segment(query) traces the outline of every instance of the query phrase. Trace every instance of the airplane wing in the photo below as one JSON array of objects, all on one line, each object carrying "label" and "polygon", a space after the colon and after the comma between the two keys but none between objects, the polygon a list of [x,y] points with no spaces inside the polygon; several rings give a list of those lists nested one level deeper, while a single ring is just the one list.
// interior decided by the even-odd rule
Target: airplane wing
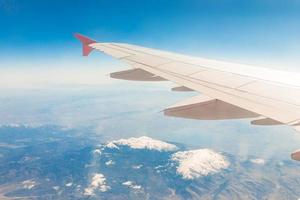
[{"label": "airplane wing", "polygon": [[86,56],[94,49],[102,52],[115,58],[125,62],[130,65],[132,69],[114,73],[110,77],[121,79],[143,81],[163,81],[168,80],[179,85],[171,90],[176,91],[195,91],[201,93],[200,95],[176,104],[166,109],[164,114],[173,116],[190,118],[208,120],[233,119],[246,118],[257,118],[250,123],[256,125],[274,125],[283,124],[291,126],[296,130],[300,132],[300,74],[292,73],[257,67],[239,64],[194,57],[158,50],[147,48],[129,44],[117,43],[99,43],[79,34],[75,34],[75,37],[79,39],[83,45],[83,55]]}]

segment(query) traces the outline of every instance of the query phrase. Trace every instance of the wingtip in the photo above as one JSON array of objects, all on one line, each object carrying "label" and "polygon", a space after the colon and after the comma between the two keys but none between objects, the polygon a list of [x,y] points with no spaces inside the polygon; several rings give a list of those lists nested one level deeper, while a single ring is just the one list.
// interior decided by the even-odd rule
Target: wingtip
[{"label": "wingtip", "polygon": [[74,37],[81,41],[81,42],[85,44],[90,44],[98,42],[86,36],[79,33],[74,33],[74,35],[73,33]]},{"label": "wingtip", "polygon": [[93,49],[93,48],[88,45],[92,44],[97,42],[96,41],[85,36],[79,33],[74,33],[74,37],[78,39],[82,44],[82,55],[84,56],[88,56]]}]

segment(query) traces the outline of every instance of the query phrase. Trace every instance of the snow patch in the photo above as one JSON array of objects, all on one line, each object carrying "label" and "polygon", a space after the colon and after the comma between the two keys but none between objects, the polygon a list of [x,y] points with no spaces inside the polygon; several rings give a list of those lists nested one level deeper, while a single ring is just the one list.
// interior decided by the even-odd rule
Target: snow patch
[{"label": "snow patch", "polygon": [[74,184],[72,182],[68,182],[70,183],[65,184],[65,186],[70,187]]},{"label": "snow patch", "polygon": [[184,151],[180,151],[172,155],[171,159],[174,161],[178,162],[178,165],[176,170],[178,174],[183,175],[181,176],[185,179],[194,179],[203,176],[208,176],[206,175],[217,173],[223,169],[227,168],[229,166],[229,162],[226,160],[224,156],[211,150],[207,149],[200,149],[198,150]]},{"label": "snow patch", "polygon": [[264,165],[265,164],[265,160],[263,159],[258,158],[256,159],[250,159],[250,162],[254,164],[260,165]]},{"label": "snow patch", "polygon": [[134,185],[130,188],[137,190],[139,190],[143,188],[139,185]]},{"label": "snow patch", "polygon": [[95,195],[95,191],[98,190],[102,192],[105,192],[110,189],[110,187],[106,185],[106,179],[103,174],[99,173],[95,173],[92,178],[92,180],[89,186],[90,187],[85,188],[84,193],[84,195],[91,196]]},{"label": "snow patch", "polygon": [[32,189],[34,186],[35,188],[36,182],[34,180],[27,180],[22,182],[23,188],[31,190],[29,189]]},{"label": "snow patch", "polygon": [[142,189],[142,186],[134,184],[132,181],[125,181],[127,182],[123,182],[122,185],[127,186],[129,188],[131,188],[135,190],[139,190]]},{"label": "snow patch", "polygon": [[132,168],[135,169],[139,169],[144,166],[142,165],[133,165]]},{"label": "snow patch", "polygon": [[145,149],[161,151],[174,151],[178,150],[178,147],[175,145],[158,140],[153,139],[149,137],[143,136],[141,137],[137,137],[139,138],[132,137],[128,139],[122,139],[109,142],[106,146],[106,147],[111,148],[119,148],[119,146],[127,146],[133,149]]},{"label": "snow patch", "polygon": [[113,142],[109,142],[106,146],[108,148],[117,148],[118,150],[118,146],[113,143],[116,141],[111,141]]},{"label": "snow patch", "polygon": [[114,161],[110,160],[106,162],[105,161],[105,165],[110,166],[110,165],[114,165],[116,163]]},{"label": "snow patch", "polygon": [[96,154],[101,155],[101,153],[102,153],[100,149],[95,149],[93,152],[93,154]]},{"label": "snow patch", "polygon": [[57,189],[58,191],[60,187],[58,186],[53,186],[52,188],[57,191]]}]

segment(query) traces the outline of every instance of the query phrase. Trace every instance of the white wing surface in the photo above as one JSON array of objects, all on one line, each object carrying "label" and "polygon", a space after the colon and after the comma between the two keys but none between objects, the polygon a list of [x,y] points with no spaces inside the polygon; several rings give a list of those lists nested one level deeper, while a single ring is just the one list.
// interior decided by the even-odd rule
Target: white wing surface
[{"label": "white wing surface", "polygon": [[[98,50],[115,58],[125,62],[130,65],[133,69],[112,74],[113,77],[129,80],[142,80],[155,81],[168,80],[177,84],[184,91],[195,91],[206,97],[199,98],[194,98],[191,102],[190,106],[185,105],[181,107],[188,111],[184,112],[179,107],[176,112],[176,106],[172,106],[172,110],[176,113],[175,116],[180,116],[179,112],[183,113],[183,117],[189,116],[189,112],[192,113],[190,117],[198,113],[192,112],[196,110],[201,111],[199,119],[213,120],[222,119],[250,118],[259,117],[259,119],[255,119],[252,124],[261,125],[270,125],[285,124],[291,126],[299,132],[300,120],[300,74],[269,69],[239,64],[212,60],[182,55],[128,44],[118,43],[99,43],[78,34],[75,35],[83,44],[83,55],[88,55],[92,49]],[[170,108],[166,110],[170,116]],[[210,108],[214,115],[206,109]]]}]

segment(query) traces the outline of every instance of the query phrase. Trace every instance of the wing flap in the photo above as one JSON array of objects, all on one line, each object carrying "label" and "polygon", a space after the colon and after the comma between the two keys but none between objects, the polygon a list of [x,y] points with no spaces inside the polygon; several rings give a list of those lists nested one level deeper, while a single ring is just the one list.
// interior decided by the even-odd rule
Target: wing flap
[{"label": "wing flap", "polygon": [[269,118],[261,118],[263,119],[258,119],[251,121],[251,124],[254,125],[268,126],[273,125],[282,125],[283,123],[277,121]]},{"label": "wing flap", "polygon": [[196,96],[182,101],[165,109],[164,112],[165,115],[169,116],[193,119],[204,120],[220,120],[231,119],[252,118],[260,116],[255,113],[249,111],[232,105],[222,101],[212,98],[205,96],[199,95],[201,96]]},{"label": "wing flap", "polygon": [[110,76],[112,78],[125,80],[142,81],[164,81],[166,80],[162,78],[146,71],[138,68],[133,69],[127,70],[111,73]]},{"label": "wing flap", "polygon": [[191,89],[184,86],[178,86],[180,87],[175,87],[171,89],[172,91],[181,92],[186,92],[195,91]]}]

